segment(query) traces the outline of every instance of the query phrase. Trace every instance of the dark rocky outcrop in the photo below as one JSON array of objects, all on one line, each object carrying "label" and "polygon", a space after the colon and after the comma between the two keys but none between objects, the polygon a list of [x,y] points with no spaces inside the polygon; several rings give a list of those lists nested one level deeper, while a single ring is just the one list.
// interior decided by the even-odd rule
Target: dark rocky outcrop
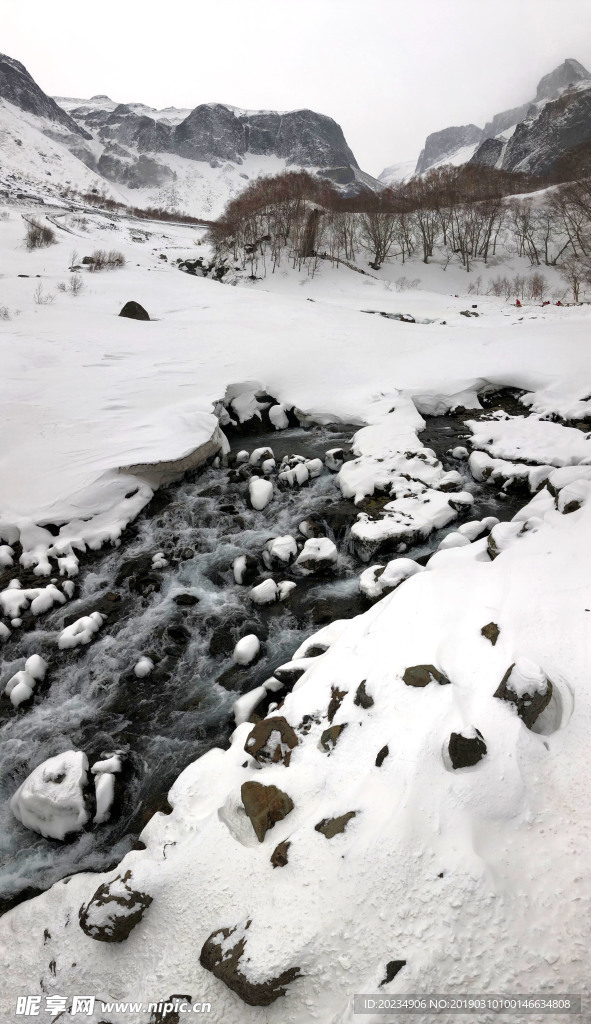
[{"label": "dark rocky outcrop", "polygon": [[259,842],[263,842],[267,831],[272,828],[279,821],[284,819],[293,809],[294,805],[290,797],[274,785],[267,786],[254,781],[249,781],[242,784],[241,791],[241,796],[245,811],[251,822]]},{"label": "dark rocky outcrop", "polygon": [[491,621],[491,622],[482,627],[481,632],[482,636],[489,640],[494,647],[500,634],[500,630],[497,624]]},{"label": "dark rocky outcrop", "polygon": [[376,767],[381,767],[384,761],[389,755],[389,748],[386,744],[377,754],[375,763]]},{"label": "dark rocky outcrop", "polygon": [[45,94],[33,79],[22,63],[0,53],[0,97],[24,111],[58,124],[65,128],[72,133],[88,140],[92,137],[50,97]]},{"label": "dark rocky outcrop", "polygon": [[[277,998],[286,994],[286,986],[301,975],[298,967],[290,968],[275,977],[269,978],[262,982],[253,982],[247,978],[241,969],[241,961],[246,951],[247,931],[251,924],[250,919],[243,928],[222,928],[211,934],[203,945],[199,960],[201,966],[223,982],[247,1004],[253,1006],[267,1006],[273,1003]],[[228,941],[237,932],[234,946],[229,946]]]},{"label": "dark rocky outcrop", "polygon": [[335,818],[323,819],[315,826],[315,830],[324,835],[327,839],[331,839],[335,836],[344,832],[349,821],[356,816],[357,812],[351,811]]},{"label": "dark rocky outcrop", "polygon": [[336,745],[341,734],[346,727],[346,723],[338,725],[334,725],[324,730],[320,738],[320,746],[326,751],[330,753]]},{"label": "dark rocky outcrop", "polygon": [[245,743],[245,750],[260,763],[277,763],[281,761],[288,767],[293,748],[298,745],[298,738],[291,725],[281,716],[268,718],[256,723]]},{"label": "dark rocky outcrop", "polygon": [[432,664],[423,664],[414,666],[408,667],[403,674],[403,680],[406,685],[417,687],[426,687],[432,680],[442,685],[449,685],[450,681],[437,669]]},{"label": "dark rocky outcrop", "polygon": [[366,710],[370,709],[374,704],[374,699],[366,692],[366,680],[363,680],[358,686],[354,700],[354,704]]},{"label": "dark rocky outcrop", "polygon": [[338,686],[331,686],[331,699],[328,706],[327,712],[327,716],[329,723],[332,723],[336,714],[340,707],[344,698],[347,694],[348,691],[343,690],[339,690]]},{"label": "dark rocky outcrop", "polygon": [[407,961],[405,960],[395,960],[387,962],[386,966],[386,972],[385,976],[378,986],[380,988],[389,983],[393,980],[402,968],[406,965]]},{"label": "dark rocky outcrop", "polygon": [[85,934],[96,940],[106,942],[120,942],[125,940],[133,929],[141,920],[145,911],[153,901],[150,895],[134,889],[130,883],[132,873],[130,869],[122,876],[118,876],[110,882],[101,884],[89,902],[79,909],[79,923]]},{"label": "dark rocky outcrop", "polygon": [[530,730],[539,716],[549,703],[551,699],[553,689],[552,682],[546,678],[546,688],[545,693],[537,688],[532,680],[531,693],[525,692],[518,695],[511,687],[511,675],[515,667],[515,662],[507,670],[494,695],[497,698],[513,704],[519,716]]},{"label": "dark rocky outcrop", "polygon": [[276,846],[270,858],[271,863],[274,868],[286,866],[288,862],[288,850],[291,844],[287,839]]},{"label": "dark rocky outcrop", "polygon": [[478,763],[487,753],[487,748],[481,733],[475,728],[476,736],[465,736],[460,733],[452,733],[449,740],[448,751],[453,769],[459,769],[472,766]]},{"label": "dark rocky outcrop", "polygon": [[149,315],[145,309],[138,302],[131,300],[126,302],[119,314],[119,316],[143,321],[149,321],[150,319]]}]

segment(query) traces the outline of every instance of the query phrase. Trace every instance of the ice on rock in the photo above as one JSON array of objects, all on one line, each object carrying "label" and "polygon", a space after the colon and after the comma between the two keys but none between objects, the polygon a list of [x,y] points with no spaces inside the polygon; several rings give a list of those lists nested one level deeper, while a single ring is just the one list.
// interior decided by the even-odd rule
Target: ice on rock
[{"label": "ice on rock", "polygon": [[148,656],[142,656],[138,661],[134,667],[134,673],[137,678],[143,678],[149,675],[154,670],[154,662]]},{"label": "ice on rock", "polygon": [[249,464],[256,467],[260,466],[263,462],[274,458],[274,453],[270,447],[265,446],[254,449],[249,458]]},{"label": "ice on rock", "polygon": [[5,568],[12,567],[14,564],[14,550],[8,545],[2,544],[0,547],[0,567]]},{"label": "ice on rock", "polygon": [[10,808],[15,817],[26,827],[46,837],[63,840],[67,834],[78,831],[85,825],[89,817],[84,791],[88,781],[88,759],[82,751],[69,750],[50,758],[34,769],[10,800]]},{"label": "ice on rock", "polygon": [[100,824],[108,821],[115,794],[115,775],[108,772],[102,772],[95,775],[95,788],[96,812],[93,820],[95,824]]},{"label": "ice on rock", "polygon": [[305,543],[303,548],[294,564],[299,570],[307,573],[320,571],[330,568],[335,568],[338,560],[338,552],[335,544],[328,538],[309,538]]},{"label": "ice on rock", "polygon": [[286,429],[289,425],[289,420],[283,405],[280,404],[272,406],[269,410],[269,418],[271,423],[276,430],[281,430]]},{"label": "ice on rock", "polygon": [[58,647],[61,649],[73,648],[83,644],[89,644],[94,635],[102,626],[104,619],[102,614],[98,612],[94,612],[88,616],[84,616],[74,622],[63,630],[58,639]]},{"label": "ice on rock", "polygon": [[260,639],[254,634],[248,634],[240,639],[235,645],[232,657],[234,662],[239,665],[248,665],[256,659],[260,651]]},{"label": "ice on rock", "polygon": [[273,603],[278,600],[279,594],[277,585],[273,579],[267,579],[250,590],[249,597],[256,605],[264,605]]},{"label": "ice on rock", "polygon": [[273,494],[273,484],[268,480],[255,477],[249,481],[249,495],[252,508],[258,511],[263,510],[271,501]]}]

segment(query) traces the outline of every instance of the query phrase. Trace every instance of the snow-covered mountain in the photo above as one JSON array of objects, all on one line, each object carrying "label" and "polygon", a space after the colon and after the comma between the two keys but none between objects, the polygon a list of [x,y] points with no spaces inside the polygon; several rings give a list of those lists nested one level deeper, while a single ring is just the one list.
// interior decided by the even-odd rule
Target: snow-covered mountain
[{"label": "snow-covered mountain", "polygon": [[[550,174],[569,151],[587,143],[591,138],[591,75],[581,63],[569,58],[539,81],[534,99],[516,107],[495,114],[482,129],[473,124],[449,127],[430,134],[419,156],[414,173],[420,175],[432,168],[448,164],[457,166],[470,161],[511,171],[525,171],[536,174]],[[392,184],[396,179],[392,177],[391,168],[384,168],[378,179],[385,184]]]},{"label": "snow-covered mountain", "polygon": [[[348,194],[381,187],[377,181],[361,171],[339,125],[332,118],[307,109],[286,112],[250,111],[218,103],[203,103],[191,110],[171,108],[159,111],[140,103],[119,104],[102,94],[88,100],[69,98],[50,99],[39,87],[21,63],[0,54],[0,133],[10,153],[0,184],[8,187],[7,175],[12,174],[14,185],[22,175],[24,184],[34,187],[36,170],[41,172],[43,181],[54,175],[74,188],[98,188],[134,205],[176,208],[207,219],[219,215],[229,198],[244,188],[246,182],[263,174],[275,174],[285,170],[303,168],[332,180]],[[48,137],[58,149],[47,146]],[[26,134],[26,146],[20,135]]]}]

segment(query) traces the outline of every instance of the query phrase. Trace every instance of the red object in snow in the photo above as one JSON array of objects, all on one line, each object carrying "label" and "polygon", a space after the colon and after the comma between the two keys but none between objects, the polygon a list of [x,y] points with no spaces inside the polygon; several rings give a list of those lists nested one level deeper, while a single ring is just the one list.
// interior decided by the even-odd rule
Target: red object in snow
[{"label": "red object in snow", "polygon": [[563,304],[559,299],[556,303],[556,306],[562,306]]},{"label": "red object in snow", "polygon": [[517,298],[515,305],[516,303],[516,307],[521,307],[521,301],[518,299]]}]

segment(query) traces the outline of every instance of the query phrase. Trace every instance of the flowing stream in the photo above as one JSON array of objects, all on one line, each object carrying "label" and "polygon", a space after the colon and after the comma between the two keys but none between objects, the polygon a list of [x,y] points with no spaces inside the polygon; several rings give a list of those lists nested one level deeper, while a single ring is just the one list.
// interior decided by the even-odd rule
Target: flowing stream
[{"label": "flowing stream", "polygon": [[[83,556],[73,600],[35,621],[31,616],[1,649],[0,690],[28,656],[37,652],[50,663],[46,681],[38,686],[32,704],[15,709],[7,699],[0,699],[0,912],[79,870],[104,870],[116,864],[137,843],[140,831],[155,811],[168,809],[166,793],[183,768],[212,747],[225,745],[233,728],[232,705],[238,696],[265,681],[305,639],[326,622],[355,615],[368,608],[358,591],[358,576],[364,567],[349,551],[348,534],[359,510],[342,498],[333,474],[326,470],[302,489],[278,490],[268,508],[257,512],[246,506],[247,482],[231,482],[227,467],[209,467],[160,491],[123,537],[121,546]],[[110,821],[84,830],[63,843],[44,838],[22,826],[9,811],[9,799],[29,773],[45,759],[70,748],[83,749],[91,763],[117,750],[125,753]],[[234,583],[232,559],[247,552],[259,558],[265,542],[275,536],[298,533],[298,525],[307,518],[318,522],[339,548],[338,570],[329,578],[301,578],[288,570],[270,574],[260,562],[260,573],[298,582],[287,602],[259,608],[247,599],[250,587]],[[522,496],[503,497],[471,480],[466,465],[449,460],[445,453],[465,439],[467,431],[460,415],[430,418],[421,439],[450,468],[459,468],[476,500],[470,519],[492,515],[509,520],[526,499]],[[322,458],[328,448],[343,447],[347,452],[355,426],[263,432],[232,440],[233,451],[270,445],[278,463],[285,453]],[[63,651],[57,648],[56,635],[66,624],[97,609],[108,616],[91,645]],[[250,666],[233,666],[231,655],[237,639],[254,632],[262,641],[262,657]],[[417,558],[433,550],[453,525],[404,555]],[[154,660],[154,672],[138,679],[133,668],[144,654]],[[152,556],[163,551],[168,565],[154,569]]]}]

